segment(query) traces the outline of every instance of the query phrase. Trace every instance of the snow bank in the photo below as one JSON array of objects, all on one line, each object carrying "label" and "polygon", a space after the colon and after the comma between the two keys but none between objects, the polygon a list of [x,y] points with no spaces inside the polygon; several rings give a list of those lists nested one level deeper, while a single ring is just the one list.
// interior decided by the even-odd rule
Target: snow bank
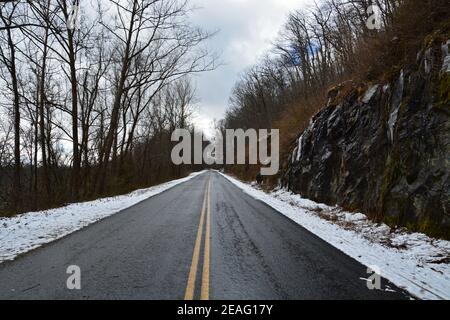
[{"label": "snow bank", "polygon": [[380,272],[381,276],[389,280],[397,286],[406,290],[416,297],[422,299],[450,299],[450,242],[430,238],[423,234],[415,233],[409,233],[405,230],[393,230],[384,224],[377,224],[369,221],[365,215],[346,212],[337,207],[332,207],[305,199],[299,195],[283,190],[276,190],[268,194],[252,186],[227,175],[221,174],[227,179],[251,196],[267,204],[332,245],[361,263]]},{"label": "snow bank", "polygon": [[204,172],[192,173],[189,177],[172,181],[145,189],[137,190],[131,193],[124,195],[100,199],[88,202],[71,204],[64,207],[36,212],[31,212],[8,218],[0,218],[0,263],[7,260],[12,260],[20,254],[27,252],[45,244],[65,236],[104,218],[110,216],[175,186],[191,179]]}]

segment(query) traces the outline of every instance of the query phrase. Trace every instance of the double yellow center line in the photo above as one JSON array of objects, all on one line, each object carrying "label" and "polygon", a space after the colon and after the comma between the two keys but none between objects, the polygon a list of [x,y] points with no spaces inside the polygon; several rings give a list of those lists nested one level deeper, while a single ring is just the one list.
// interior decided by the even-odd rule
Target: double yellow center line
[{"label": "double yellow center line", "polygon": [[200,220],[198,228],[192,260],[185,295],[185,300],[193,300],[194,296],[197,272],[199,262],[205,217],[206,214],[206,224],[204,248],[203,265],[200,300],[208,300],[209,298],[210,258],[210,235],[211,213],[210,199],[211,181],[209,179],[207,190],[204,197]]}]

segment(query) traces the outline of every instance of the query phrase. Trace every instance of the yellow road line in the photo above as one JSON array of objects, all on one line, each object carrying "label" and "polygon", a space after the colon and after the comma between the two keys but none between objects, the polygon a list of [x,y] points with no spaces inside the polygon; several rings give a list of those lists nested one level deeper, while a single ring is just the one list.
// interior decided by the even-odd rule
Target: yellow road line
[{"label": "yellow road line", "polygon": [[211,180],[209,180],[208,189],[207,211],[206,222],[205,244],[204,251],[204,257],[202,277],[201,296],[201,300],[209,300],[209,291],[210,269],[210,233],[211,215],[210,200]]},{"label": "yellow road line", "polygon": [[202,237],[205,214],[206,205],[208,193],[206,192],[204,198],[198,230],[194,249],[192,261],[185,294],[185,300],[193,300],[194,296],[195,285],[198,265],[200,253],[200,249]]}]

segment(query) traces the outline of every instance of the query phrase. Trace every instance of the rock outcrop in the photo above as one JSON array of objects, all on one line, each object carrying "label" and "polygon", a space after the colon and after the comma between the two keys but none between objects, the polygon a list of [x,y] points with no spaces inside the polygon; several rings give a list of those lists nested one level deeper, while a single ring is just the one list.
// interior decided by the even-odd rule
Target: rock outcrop
[{"label": "rock outcrop", "polygon": [[418,54],[416,68],[399,70],[393,80],[387,83],[372,84],[363,89],[355,87],[342,97],[340,86],[330,91],[328,106],[315,116],[308,127],[299,138],[282,179],[282,183],[292,191],[314,200],[332,205],[336,204],[353,211],[360,211],[379,221],[384,221],[393,226],[404,226],[436,236],[450,238],[450,59],[448,42],[443,45],[434,45]]}]

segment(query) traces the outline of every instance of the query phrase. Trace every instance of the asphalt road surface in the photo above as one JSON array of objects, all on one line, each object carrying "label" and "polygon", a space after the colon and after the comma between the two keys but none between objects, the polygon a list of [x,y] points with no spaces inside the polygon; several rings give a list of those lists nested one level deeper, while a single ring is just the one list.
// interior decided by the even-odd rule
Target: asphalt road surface
[{"label": "asphalt road surface", "polygon": [[[0,264],[0,299],[285,299],[403,299],[408,298],[404,292],[383,279],[382,288],[389,286],[394,292],[383,290],[369,290],[364,279],[368,277],[367,268],[263,203],[250,197],[218,173],[207,172],[121,212],[52,243],[21,256],[14,261]],[[72,265],[79,266],[81,273],[81,290],[68,290],[67,285],[67,268]]]}]

